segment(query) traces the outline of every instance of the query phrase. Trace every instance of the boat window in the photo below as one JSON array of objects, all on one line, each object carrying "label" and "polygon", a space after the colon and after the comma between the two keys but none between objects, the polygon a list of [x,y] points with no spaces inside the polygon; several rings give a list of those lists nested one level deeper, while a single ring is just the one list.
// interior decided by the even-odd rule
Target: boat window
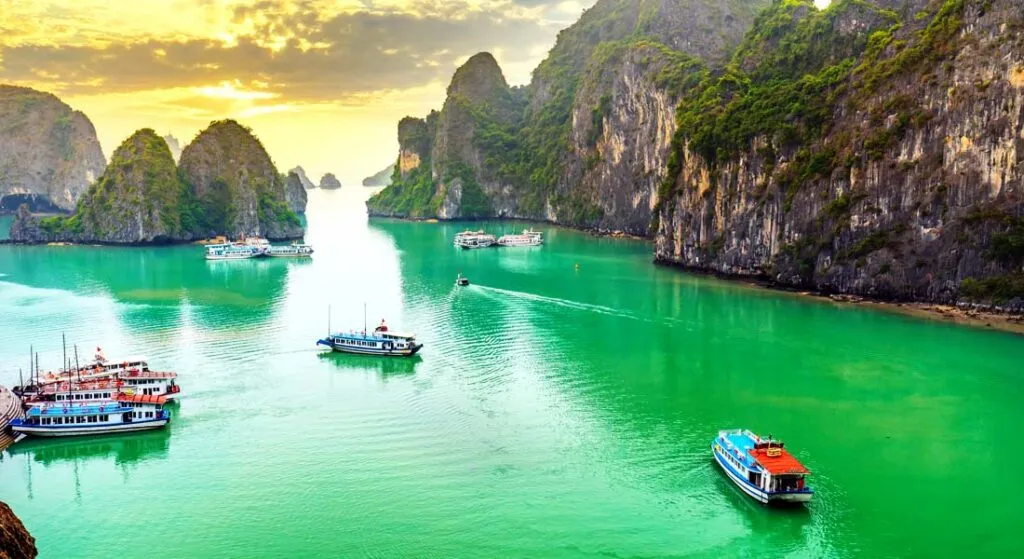
[{"label": "boat window", "polygon": [[100,421],[101,421],[105,422],[109,420],[109,415],[104,414],[100,416]]},{"label": "boat window", "polygon": [[42,420],[42,424],[47,425],[51,424],[51,418],[43,418]]}]

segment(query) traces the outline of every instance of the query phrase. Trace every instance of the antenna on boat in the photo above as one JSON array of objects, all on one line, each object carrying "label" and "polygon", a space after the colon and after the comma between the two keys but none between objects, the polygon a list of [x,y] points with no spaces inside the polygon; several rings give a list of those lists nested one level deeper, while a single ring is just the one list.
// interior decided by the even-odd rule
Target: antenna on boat
[{"label": "antenna on boat", "polygon": [[[78,379],[79,383],[81,380],[81,370],[79,366],[78,356],[77,349],[77,344],[75,344],[74,347],[75,364],[76,372]],[[70,382],[69,385],[70,387]]]},{"label": "antenna on boat", "polygon": [[364,328],[363,332],[364,336],[365,336],[368,330],[367,325],[367,306],[365,302],[364,303]]},{"label": "antenna on boat", "polygon": [[25,388],[22,375],[22,370],[23,369],[19,368],[19,385],[21,390],[24,391]]}]

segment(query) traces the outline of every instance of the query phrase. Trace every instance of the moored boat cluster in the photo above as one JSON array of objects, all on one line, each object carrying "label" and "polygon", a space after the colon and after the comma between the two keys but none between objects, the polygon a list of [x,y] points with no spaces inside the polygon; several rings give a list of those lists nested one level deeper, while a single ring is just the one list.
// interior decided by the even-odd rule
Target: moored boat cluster
[{"label": "moored boat cluster", "polygon": [[10,427],[15,436],[57,437],[132,432],[161,428],[170,423],[171,413],[164,407],[167,402],[182,398],[181,388],[177,383],[177,373],[150,370],[148,363],[143,359],[130,359],[122,361],[108,361],[98,347],[94,361],[84,365],[69,365],[55,372],[44,372],[38,367],[38,358],[33,358],[29,381],[13,388],[14,394],[20,398],[24,409],[24,416],[11,420]]},{"label": "moored boat cluster", "polygon": [[464,231],[456,234],[453,240],[453,245],[465,249],[500,247],[515,247],[538,246],[544,243],[543,233],[527,229],[520,234],[508,234],[498,237],[482,230],[478,231]]},{"label": "moored boat cluster", "polygon": [[266,257],[307,258],[312,256],[313,250],[312,245],[297,243],[281,246],[274,246],[267,239],[260,237],[248,237],[241,241],[210,244],[206,245],[206,252],[205,259],[210,260],[241,260]]}]

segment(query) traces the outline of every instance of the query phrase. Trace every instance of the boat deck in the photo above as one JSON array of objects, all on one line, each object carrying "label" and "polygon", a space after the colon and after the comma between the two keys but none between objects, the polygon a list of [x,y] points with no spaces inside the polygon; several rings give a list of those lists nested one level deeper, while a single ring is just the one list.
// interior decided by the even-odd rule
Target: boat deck
[{"label": "boat deck", "polygon": [[783,448],[776,447],[772,448],[779,451],[778,456],[769,456],[765,448],[756,449],[756,442],[751,437],[744,433],[730,433],[724,436],[733,446],[752,458],[768,472],[773,475],[792,474],[809,474],[810,472],[799,460]]},{"label": "boat deck", "polygon": [[1,451],[15,442],[14,437],[9,433],[8,428],[10,421],[14,419],[23,417],[22,405],[18,397],[5,387],[0,386],[0,451]]}]

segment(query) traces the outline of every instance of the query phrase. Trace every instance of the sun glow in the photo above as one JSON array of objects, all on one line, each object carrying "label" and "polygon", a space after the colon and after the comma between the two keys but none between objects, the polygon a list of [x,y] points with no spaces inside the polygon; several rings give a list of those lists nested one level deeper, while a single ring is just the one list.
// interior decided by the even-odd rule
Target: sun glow
[{"label": "sun glow", "polygon": [[243,101],[262,100],[272,99],[279,96],[271,92],[251,91],[239,89],[241,84],[237,82],[223,82],[217,86],[212,86],[196,88],[197,92],[208,97],[220,99],[227,99]]}]

